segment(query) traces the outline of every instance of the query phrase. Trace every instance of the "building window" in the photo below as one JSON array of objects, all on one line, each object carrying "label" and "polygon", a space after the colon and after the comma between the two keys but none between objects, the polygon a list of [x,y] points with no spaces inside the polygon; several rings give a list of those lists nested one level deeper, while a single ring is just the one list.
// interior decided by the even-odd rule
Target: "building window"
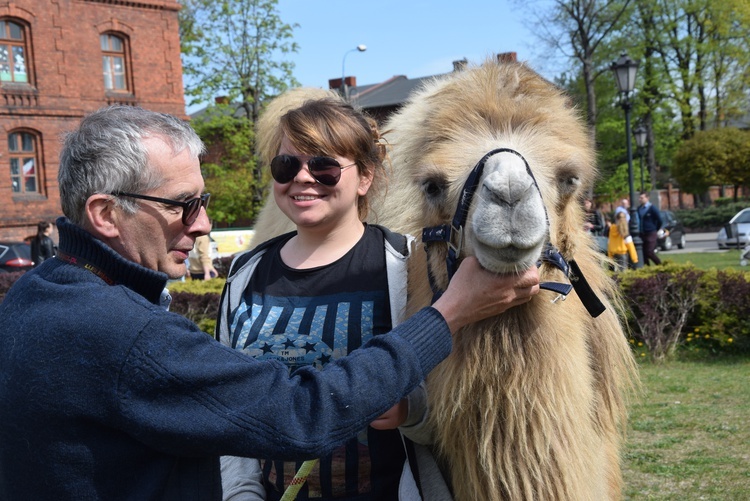
[{"label": "building window", "polygon": [[102,52],[103,70],[105,89],[109,91],[124,92],[128,91],[128,83],[126,61],[126,44],[124,39],[112,34],[102,34],[100,37],[100,44]]},{"label": "building window", "polygon": [[27,132],[14,132],[8,135],[8,145],[12,191],[15,194],[33,194],[40,193],[39,170],[39,158],[38,153],[37,138],[34,134]]},{"label": "building window", "polygon": [[29,83],[26,54],[26,43],[25,31],[23,26],[7,20],[0,20],[0,82]]}]

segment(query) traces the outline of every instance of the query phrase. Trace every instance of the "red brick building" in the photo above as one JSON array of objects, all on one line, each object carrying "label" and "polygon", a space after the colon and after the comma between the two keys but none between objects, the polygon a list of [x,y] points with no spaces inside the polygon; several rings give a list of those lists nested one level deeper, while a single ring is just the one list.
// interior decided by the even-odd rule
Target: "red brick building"
[{"label": "red brick building", "polygon": [[74,128],[83,116],[105,105],[119,103],[185,116],[178,22],[179,5],[176,0],[15,0],[8,2],[0,1],[0,240],[20,240],[36,232],[36,223],[40,220],[54,221],[61,213],[57,180],[61,135]]}]

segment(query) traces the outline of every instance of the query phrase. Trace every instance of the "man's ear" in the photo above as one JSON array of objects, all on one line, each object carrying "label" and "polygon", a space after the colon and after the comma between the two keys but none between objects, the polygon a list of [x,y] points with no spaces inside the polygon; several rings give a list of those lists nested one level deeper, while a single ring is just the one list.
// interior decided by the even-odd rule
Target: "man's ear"
[{"label": "man's ear", "polygon": [[94,194],[87,199],[85,207],[85,214],[89,230],[102,240],[106,240],[119,237],[118,218],[118,214],[115,213],[115,202],[112,195],[102,194]]}]

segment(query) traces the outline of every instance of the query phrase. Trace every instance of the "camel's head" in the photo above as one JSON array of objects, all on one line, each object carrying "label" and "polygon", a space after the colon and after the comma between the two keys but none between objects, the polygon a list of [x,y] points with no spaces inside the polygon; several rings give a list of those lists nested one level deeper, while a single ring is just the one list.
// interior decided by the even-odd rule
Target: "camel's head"
[{"label": "camel's head", "polygon": [[[498,272],[509,272],[528,268],[537,262],[545,243],[549,240],[563,252],[570,251],[576,236],[582,234],[582,213],[579,202],[584,186],[590,186],[595,175],[593,144],[584,124],[561,91],[522,64],[488,63],[434,80],[413,96],[404,108],[384,127],[393,149],[392,158],[395,180],[389,188],[388,203],[380,209],[381,221],[395,229],[417,235],[421,228],[448,223],[454,217],[465,181],[476,164],[489,152],[500,150],[487,158],[470,205],[464,238],[463,253],[476,255],[485,268]],[[406,221],[402,226],[394,225],[392,221]]]}]

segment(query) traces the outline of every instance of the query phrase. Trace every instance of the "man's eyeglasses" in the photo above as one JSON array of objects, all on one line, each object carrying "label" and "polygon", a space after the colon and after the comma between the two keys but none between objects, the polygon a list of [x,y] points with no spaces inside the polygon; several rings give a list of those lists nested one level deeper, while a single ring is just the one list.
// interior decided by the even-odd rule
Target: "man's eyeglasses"
[{"label": "man's eyeglasses", "polygon": [[180,201],[150,196],[123,192],[116,192],[111,195],[119,197],[126,197],[151,201],[162,203],[167,205],[178,206],[182,207],[182,221],[183,225],[188,226],[192,225],[199,216],[201,207],[207,208],[210,198],[210,193],[204,193],[199,197],[184,201]]},{"label": "man's eyeglasses", "polygon": [[303,164],[307,164],[307,168],[311,176],[320,184],[331,187],[336,185],[340,179],[342,170],[357,164],[354,163],[342,167],[338,161],[333,158],[322,156],[306,156],[278,155],[271,160],[271,172],[273,177],[278,183],[285,184],[291,182],[302,168]]}]

